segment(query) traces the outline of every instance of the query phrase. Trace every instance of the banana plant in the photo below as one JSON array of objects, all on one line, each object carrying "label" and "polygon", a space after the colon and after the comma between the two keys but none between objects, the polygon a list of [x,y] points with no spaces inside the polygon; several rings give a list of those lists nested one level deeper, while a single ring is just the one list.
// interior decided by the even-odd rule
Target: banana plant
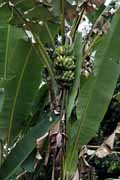
[{"label": "banana plant", "polygon": [[[20,180],[24,178],[26,180],[30,179],[35,180],[39,179],[64,180],[69,180],[73,178],[77,168],[78,152],[82,146],[87,144],[94,136],[106,112],[115,88],[117,80],[120,74],[120,51],[119,53],[120,40],[119,36],[120,32],[120,10],[118,10],[114,17],[107,17],[110,23],[110,28],[106,34],[101,29],[95,34],[95,30],[105,11],[104,1],[82,1],[62,0],[61,2],[53,1],[40,1],[30,0],[29,3],[25,0],[19,0],[15,2],[11,1],[2,1],[0,5],[0,84],[0,143],[0,180],[4,180],[15,179]],[[99,7],[92,22],[93,24],[89,33],[84,37],[78,32],[79,26],[85,17],[88,17],[90,22],[92,17],[91,13],[96,12],[95,6]],[[89,63],[93,53],[96,54],[92,63],[93,67],[88,73],[85,63]],[[103,26],[107,24],[105,20]]]}]

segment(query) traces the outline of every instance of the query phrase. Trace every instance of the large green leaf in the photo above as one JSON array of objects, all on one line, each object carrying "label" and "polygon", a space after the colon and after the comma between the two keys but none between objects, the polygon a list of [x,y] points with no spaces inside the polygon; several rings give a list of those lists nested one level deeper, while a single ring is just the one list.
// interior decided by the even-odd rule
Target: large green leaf
[{"label": "large green leaf", "polygon": [[[75,164],[77,161],[78,147],[79,147],[89,142],[89,141],[95,134],[97,129],[107,110],[108,106],[113,94],[116,83],[120,73],[120,53],[119,49],[120,43],[120,27],[119,29],[120,23],[120,10],[119,10],[113,20],[110,31],[101,44],[100,48],[98,49],[97,54],[95,60],[95,69],[94,76],[91,77],[85,82],[79,95],[79,98],[77,106],[77,121],[73,122],[73,124],[71,130],[72,132],[72,129],[75,133],[70,140],[69,144],[75,145],[73,146],[69,146],[67,160],[66,169],[69,169],[71,172],[75,170],[76,165]],[[70,123],[69,126],[71,127]]]},{"label": "large green leaf", "polygon": [[[120,11],[118,11],[112,23],[110,32],[109,33],[105,39],[102,43],[99,49],[95,59],[95,72],[94,70],[95,77],[91,77],[85,84],[86,88],[85,89],[81,91],[84,93],[80,93],[77,111],[77,114],[78,120],[82,120],[80,121],[81,127],[81,139],[80,141],[81,145],[82,145],[89,141],[89,139],[95,135],[96,130],[98,127],[100,122],[103,118],[107,110],[108,106],[113,94],[116,83],[120,73],[120,52],[118,46],[119,48],[120,42],[120,36],[119,38],[120,29],[118,28],[120,25]],[[82,102],[83,98],[85,98],[86,104],[86,106],[82,106],[81,100]],[[88,122],[92,123],[89,127],[88,123],[89,124]],[[88,125],[88,127],[87,128],[84,126]],[[89,93],[86,93],[88,89]],[[85,97],[87,96],[88,98]]]},{"label": "large green leaf", "polygon": [[19,40],[19,41],[16,46],[15,50],[12,54],[12,57],[8,59],[8,64],[7,75],[9,79],[5,87],[5,99],[2,112],[1,111],[0,118],[0,134],[1,138],[7,138],[9,142],[19,131],[24,127],[26,118],[29,112],[32,107],[32,102],[36,91],[39,86],[40,82],[40,80],[41,74],[40,76],[41,65],[39,59],[35,53],[33,49],[29,44],[22,40]]},{"label": "large green leaf", "polygon": [[82,54],[82,42],[81,35],[79,32],[76,36],[74,48],[74,51],[76,59],[76,64],[75,75],[75,79],[71,88],[70,91],[68,98],[67,111],[67,119],[69,119],[72,111],[74,107],[75,103],[75,100],[77,95],[78,89],[80,85],[80,74],[81,70]]},{"label": "large green leaf", "polygon": [[[32,106],[32,102],[37,89],[39,87],[41,74],[40,75],[41,67],[40,58],[36,55],[35,51],[30,44],[22,40],[21,39],[25,36],[22,30],[8,24],[8,20],[11,15],[12,15],[10,10],[6,4],[1,10],[0,12],[1,18],[0,20],[1,24],[0,23],[1,28],[0,31],[2,44],[0,48],[0,61],[3,65],[1,69],[5,69],[1,71],[1,77],[2,75],[6,81],[7,78],[7,83],[5,87],[5,100],[4,102],[2,111],[0,115],[0,135],[1,139],[3,139],[7,140],[9,144],[25,125],[26,123],[27,117],[31,110]],[[42,51],[42,55],[43,57],[43,53]]]},{"label": "large green leaf", "polygon": [[33,150],[35,146],[35,142],[37,138],[42,136],[48,131],[55,121],[51,122],[49,120],[48,116],[45,118],[38,124],[30,130],[27,134],[16,146],[8,156],[7,159],[2,166],[0,170],[0,180],[8,180],[15,172],[18,168],[30,154]]},{"label": "large green leaf", "polygon": [[[2,111],[0,115],[0,132],[1,138],[8,138],[8,134],[10,135],[9,138],[10,139],[12,128],[14,129],[12,133],[13,134],[17,134],[17,133],[20,129],[20,124],[22,128],[23,124],[20,123],[24,121],[25,117],[24,116],[28,111],[28,107],[30,107],[30,104],[32,100],[37,85],[38,88],[39,83],[38,76],[40,68],[40,64],[36,55],[35,54],[35,53],[31,56],[33,50],[31,50],[31,55],[30,52],[29,53],[30,47],[23,41],[19,39],[24,39],[25,35],[22,30],[12,26],[8,24],[8,21],[11,16],[12,15],[10,10],[7,5],[4,5],[0,10],[0,42],[0,76],[3,77],[3,81],[5,81],[5,100]],[[35,75],[33,76],[31,72],[32,68],[30,68],[30,67],[31,62],[33,65],[33,71],[35,67]],[[34,79],[35,78],[35,82],[30,84],[31,77],[32,75]],[[22,112],[18,112],[18,108],[20,108]],[[26,80],[26,84],[25,81],[23,84],[23,79]],[[12,124],[16,123],[16,127]],[[25,105],[24,107],[23,106],[23,100]],[[26,110],[23,109],[26,105]],[[30,96],[29,99],[26,95]],[[28,89],[28,92],[26,92],[26,89]],[[34,57],[35,59],[35,64],[34,61]],[[23,55],[21,58],[21,54]],[[35,77],[37,76],[37,80]],[[26,86],[24,86],[25,83]],[[22,115],[21,117],[19,116]],[[18,122],[15,121],[17,120]]]}]

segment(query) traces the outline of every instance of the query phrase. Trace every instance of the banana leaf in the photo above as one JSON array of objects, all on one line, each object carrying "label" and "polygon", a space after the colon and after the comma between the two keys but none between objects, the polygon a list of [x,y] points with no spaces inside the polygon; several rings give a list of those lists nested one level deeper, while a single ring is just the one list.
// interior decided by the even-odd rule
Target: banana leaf
[{"label": "banana leaf", "polygon": [[70,135],[70,138],[68,142],[67,150],[67,154],[65,166],[65,172],[70,171],[71,173],[75,171],[78,155],[78,151],[81,146],[87,144],[92,137],[94,137],[101,121],[103,118],[106,112],[114,91],[116,84],[118,78],[120,74],[120,53],[119,49],[120,43],[120,27],[119,29],[120,23],[120,9],[116,14],[113,20],[111,27],[110,32],[106,35],[97,51],[97,53],[95,59],[94,75],[88,78],[84,84],[79,94],[78,102],[77,107],[76,114],[77,112],[77,120],[73,122],[69,121],[69,130],[68,135]]}]

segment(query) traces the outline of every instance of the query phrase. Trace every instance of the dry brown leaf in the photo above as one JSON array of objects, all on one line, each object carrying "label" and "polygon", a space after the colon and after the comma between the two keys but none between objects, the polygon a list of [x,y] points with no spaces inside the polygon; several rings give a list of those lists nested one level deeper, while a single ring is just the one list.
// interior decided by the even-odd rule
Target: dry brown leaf
[{"label": "dry brown leaf", "polygon": [[120,122],[118,122],[117,127],[115,131],[116,138],[117,136],[119,139],[120,135]]},{"label": "dry brown leaf", "polygon": [[50,156],[51,153],[55,147],[55,143],[56,139],[55,138],[57,137],[53,136],[59,132],[60,122],[59,122],[55,124],[51,129],[49,133],[50,142],[48,146],[48,149],[46,153],[44,165],[47,166]]},{"label": "dry brown leaf", "polygon": [[44,165],[47,166],[48,164],[48,163],[50,157],[50,153],[51,149],[50,150],[50,145],[49,143],[48,147],[45,158]]},{"label": "dry brown leaf", "polygon": [[37,151],[35,156],[36,160],[34,167],[35,170],[37,166],[38,166],[39,162],[42,158],[41,154],[40,153],[45,141],[48,136],[48,132],[46,133],[41,137],[36,140],[36,147]]},{"label": "dry brown leaf", "polygon": [[118,123],[116,129],[114,131],[103,143],[96,151],[96,155],[97,157],[102,158],[110,154],[111,154],[113,149],[116,136],[118,137],[119,134],[120,136],[120,123]]},{"label": "dry brown leaf", "polygon": [[[86,146],[83,146],[81,149],[80,153],[79,154],[79,160],[78,167],[74,176],[72,179],[73,180],[78,180],[82,179],[81,177],[83,173],[83,177],[85,173],[86,174],[88,175],[88,178],[86,179],[90,180],[92,179],[91,172],[92,172],[92,168],[88,163],[86,159],[86,158],[88,155],[88,150]],[[102,158],[110,154],[111,153],[114,146],[114,142],[116,137],[120,137],[120,121],[117,125],[116,129],[114,131],[103,143],[96,151],[96,156],[100,158]]]},{"label": "dry brown leaf", "polygon": [[41,154],[40,153],[41,150],[46,139],[48,135],[48,133],[45,134],[41,137],[36,140],[36,150],[37,148],[36,158],[37,160],[41,160],[42,158]]},{"label": "dry brown leaf", "polygon": [[110,147],[105,144],[102,144],[104,145],[100,146],[96,152],[96,156],[100,158],[103,158],[110,154],[111,154],[112,150],[109,148]]},{"label": "dry brown leaf", "polygon": [[50,136],[54,134],[59,132],[60,122],[56,123],[51,129],[49,135]]},{"label": "dry brown leaf", "polygon": [[80,180],[81,179],[82,180],[84,178],[84,174],[86,176],[87,174],[88,180],[91,180],[91,167],[87,161],[86,158],[88,156],[87,152],[88,150],[86,146],[83,146],[81,149],[80,154],[79,152],[78,167],[76,171],[75,176],[71,179],[74,180]]}]

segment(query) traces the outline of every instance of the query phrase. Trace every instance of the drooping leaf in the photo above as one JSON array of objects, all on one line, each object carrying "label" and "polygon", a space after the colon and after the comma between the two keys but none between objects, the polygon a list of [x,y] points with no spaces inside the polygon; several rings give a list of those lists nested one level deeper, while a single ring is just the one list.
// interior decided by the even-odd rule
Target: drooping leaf
[{"label": "drooping leaf", "polygon": [[80,85],[80,76],[81,70],[82,54],[82,42],[81,35],[79,32],[76,36],[74,48],[74,51],[76,59],[76,64],[75,75],[75,79],[71,88],[70,92],[68,96],[67,112],[67,119],[69,119],[72,111],[73,109],[75,104],[75,100],[77,95],[78,89]]},{"label": "drooping leaf", "polygon": [[119,10],[114,18],[112,23],[110,32],[108,34],[102,42],[97,53],[95,60],[95,67],[94,76],[92,76],[85,82],[79,95],[79,98],[77,106],[77,120],[73,123],[72,128],[71,130],[75,129],[74,132],[75,132],[74,136],[71,137],[69,144],[73,145],[74,143],[74,146],[69,146],[67,158],[66,169],[69,169],[71,172],[75,170],[77,159],[78,152],[78,148],[83,145],[88,143],[91,138],[95,135],[97,129],[107,110],[108,106],[113,94],[116,83],[120,73],[120,53],[119,49],[120,43],[120,27],[119,29],[120,23],[120,10]]},{"label": "drooping leaf", "polygon": [[[38,124],[30,130],[27,134],[16,146],[8,156],[6,161],[4,163],[0,169],[0,179],[3,180],[7,180],[14,174],[16,170],[24,161],[27,158],[34,148],[36,144],[35,143],[36,139],[42,136],[47,132],[49,131],[50,127],[52,127],[53,123],[55,123],[55,121],[51,122],[49,120],[48,116],[45,118]],[[56,121],[56,118],[55,119]]]}]

